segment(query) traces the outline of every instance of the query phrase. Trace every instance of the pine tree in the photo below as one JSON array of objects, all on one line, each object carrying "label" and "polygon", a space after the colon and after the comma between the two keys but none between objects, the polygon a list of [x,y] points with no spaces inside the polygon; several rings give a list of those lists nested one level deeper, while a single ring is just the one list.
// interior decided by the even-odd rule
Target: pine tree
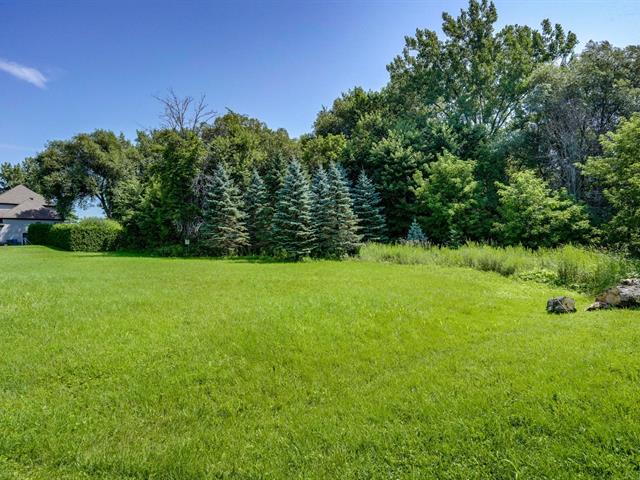
[{"label": "pine tree", "polygon": [[362,170],[358,177],[353,193],[354,209],[359,221],[360,231],[365,242],[383,242],[387,240],[385,233],[386,229],[384,218],[380,204],[381,198],[374,185],[363,170]]},{"label": "pine tree", "polygon": [[331,249],[334,233],[333,223],[334,211],[328,177],[325,168],[320,166],[315,173],[312,185],[312,222],[314,237],[313,255],[319,257],[326,256]]},{"label": "pine tree", "polygon": [[311,196],[308,182],[299,162],[295,160],[289,164],[284,182],[279,192],[272,223],[272,236],[275,253],[281,253],[291,260],[298,260],[310,254],[313,244],[313,232],[311,212]]},{"label": "pine tree", "polygon": [[339,258],[352,253],[356,252],[359,247],[361,238],[358,232],[357,218],[353,211],[352,206],[353,203],[349,191],[349,186],[348,181],[341,170],[335,163],[330,163],[328,170],[329,189],[332,207],[331,211],[333,234],[328,254]]},{"label": "pine tree", "polygon": [[270,225],[272,214],[272,210],[269,204],[267,191],[264,183],[258,172],[254,169],[250,183],[245,195],[245,209],[247,216],[246,222],[250,246],[252,251],[258,253],[263,251],[269,247],[271,233],[270,229]]},{"label": "pine tree", "polygon": [[427,240],[426,236],[417,221],[415,217],[414,218],[408,232],[407,241],[411,243],[421,243]]},{"label": "pine tree", "polygon": [[244,221],[246,215],[241,211],[242,203],[240,194],[237,188],[229,177],[223,165],[219,164],[207,185],[205,203],[203,213],[203,224],[200,230],[201,237],[204,245],[213,253],[221,255],[236,255],[249,245],[248,236]]}]

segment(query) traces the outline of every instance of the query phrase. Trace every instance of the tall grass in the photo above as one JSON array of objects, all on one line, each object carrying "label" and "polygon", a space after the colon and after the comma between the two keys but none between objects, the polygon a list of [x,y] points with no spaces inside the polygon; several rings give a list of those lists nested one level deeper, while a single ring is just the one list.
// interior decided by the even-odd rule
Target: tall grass
[{"label": "tall grass", "polygon": [[402,264],[419,264],[467,267],[483,271],[493,271],[507,277],[513,277],[566,287],[590,294],[595,294],[614,285],[621,279],[635,274],[638,270],[638,263],[619,254],[580,247],[568,246],[552,249],[531,250],[523,247],[495,247],[481,244],[469,243],[457,249],[433,246],[418,246],[402,244],[391,245],[375,244],[366,244],[361,250],[360,255],[361,260]]}]

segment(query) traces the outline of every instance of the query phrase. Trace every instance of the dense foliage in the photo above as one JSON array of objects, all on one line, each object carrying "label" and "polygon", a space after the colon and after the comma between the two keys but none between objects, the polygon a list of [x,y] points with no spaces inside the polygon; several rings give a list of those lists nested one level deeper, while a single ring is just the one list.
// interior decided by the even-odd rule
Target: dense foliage
[{"label": "dense foliage", "polygon": [[386,240],[386,232],[385,220],[380,205],[381,200],[378,192],[364,170],[362,170],[353,189],[353,204],[354,210],[360,222],[360,232],[362,236],[362,240],[366,242],[382,242]]},{"label": "dense foliage", "polygon": [[584,207],[573,202],[564,191],[552,191],[544,181],[528,170],[510,173],[508,184],[497,183],[499,201],[497,206],[501,221],[496,223],[494,227],[497,237],[506,245],[514,245],[521,244],[526,247],[533,248],[541,246],[549,247],[560,244],[575,243],[589,239],[590,227]]},{"label": "dense foliage", "polygon": [[299,259],[310,254],[313,248],[314,240],[311,210],[312,202],[308,181],[298,161],[292,161],[289,166],[286,177],[279,192],[272,224],[272,237],[274,252],[290,259]]},{"label": "dense foliage", "polygon": [[[163,100],[162,127],[139,133],[135,142],[102,130],[50,142],[42,152],[18,165],[0,165],[0,190],[23,182],[55,202],[62,216],[70,216],[75,208],[96,201],[108,217],[123,223],[126,243],[131,247],[161,248],[189,243],[202,244],[202,251],[220,254],[265,253],[297,258],[308,255],[340,257],[356,250],[360,242],[405,239],[414,219],[431,243],[455,246],[471,241],[521,244],[533,248],[571,243],[597,244],[640,253],[637,186],[640,181],[637,163],[640,98],[640,46],[616,47],[607,42],[587,42],[581,53],[576,53],[577,36],[545,19],[539,29],[507,24],[497,31],[498,12],[489,0],[474,0],[456,17],[444,12],[441,36],[435,31],[419,29],[405,40],[404,50],[388,65],[389,83],[378,92],[357,87],[339,96],[330,107],[320,110],[311,132],[292,140],[284,130],[272,130],[260,121],[231,111],[214,118],[203,103],[171,96]],[[229,188],[212,191],[211,179],[223,168]],[[222,242],[221,229],[232,235]]]},{"label": "dense foliage", "polygon": [[480,202],[478,183],[474,178],[475,161],[462,160],[446,151],[442,154],[438,154],[437,159],[426,167],[426,180],[419,170],[414,176],[416,187],[413,191],[416,197],[417,208],[424,218],[423,222],[431,240],[437,243],[451,243],[456,244],[460,239],[477,237],[480,224],[479,210]]},{"label": "dense foliage", "polygon": [[614,213],[610,221],[605,227],[610,242],[626,245],[636,254],[640,254],[640,114],[635,114],[627,121],[622,121],[616,130],[606,135],[602,140],[604,152],[603,157],[593,157],[588,160],[584,168],[585,173],[593,177],[595,181],[604,187],[603,194],[614,209]]},{"label": "dense foliage", "polygon": [[91,252],[112,251],[119,247],[122,234],[122,226],[113,220],[88,218],[76,223],[62,223],[51,225],[34,224],[30,225],[28,235],[31,243],[51,246],[65,250]]},{"label": "dense foliage", "polygon": [[49,234],[53,224],[43,223],[34,223],[28,226],[28,243],[35,245],[49,245]]},{"label": "dense foliage", "polygon": [[228,175],[223,165],[218,165],[213,177],[207,182],[203,212],[203,223],[200,236],[203,244],[214,254],[229,255],[236,255],[248,247],[249,239],[245,223],[245,216],[241,208],[241,199],[240,194],[232,179]]}]

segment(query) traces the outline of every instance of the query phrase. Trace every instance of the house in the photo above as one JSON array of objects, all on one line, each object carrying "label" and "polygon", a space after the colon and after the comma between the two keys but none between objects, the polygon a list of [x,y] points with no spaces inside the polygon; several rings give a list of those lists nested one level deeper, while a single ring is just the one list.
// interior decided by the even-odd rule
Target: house
[{"label": "house", "polygon": [[57,223],[63,220],[51,205],[47,202],[45,198],[22,185],[18,185],[10,190],[0,194],[0,245],[11,244],[24,244],[26,239],[26,235],[29,225],[33,223]]}]

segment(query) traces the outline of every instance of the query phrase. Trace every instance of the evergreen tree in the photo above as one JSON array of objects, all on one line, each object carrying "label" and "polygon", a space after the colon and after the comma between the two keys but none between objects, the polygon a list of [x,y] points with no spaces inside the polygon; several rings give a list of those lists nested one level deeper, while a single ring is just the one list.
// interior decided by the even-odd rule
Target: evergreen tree
[{"label": "evergreen tree", "polygon": [[381,198],[374,185],[363,170],[362,170],[358,177],[353,193],[354,206],[354,210],[358,219],[363,241],[382,242],[386,240],[385,230],[386,230],[385,222],[380,204]]},{"label": "evergreen tree", "polygon": [[287,258],[298,260],[310,254],[313,244],[313,230],[311,212],[311,196],[308,182],[299,162],[295,160],[289,164],[284,182],[279,192],[272,224],[272,234],[274,250],[278,253],[283,253]]},{"label": "evergreen tree", "polygon": [[339,258],[352,253],[356,252],[360,244],[361,237],[358,233],[358,225],[357,218],[353,211],[352,205],[353,203],[349,191],[349,185],[347,180],[343,173],[335,163],[330,163],[328,170],[329,189],[331,201],[331,209],[330,213],[332,222],[331,226],[333,231],[330,248],[328,254]]},{"label": "evergreen tree", "polygon": [[313,255],[319,257],[328,255],[331,249],[334,235],[333,220],[333,205],[328,176],[324,167],[320,166],[317,170],[313,180],[312,189],[312,221],[314,237]]},{"label": "evergreen tree", "polygon": [[426,236],[417,221],[415,217],[414,217],[407,235],[407,241],[411,243],[421,243],[427,240]]},{"label": "evergreen tree", "polygon": [[270,240],[270,223],[272,215],[272,210],[269,204],[267,191],[264,183],[257,170],[254,169],[250,183],[245,195],[245,209],[247,216],[246,222],[250,246],[253,252],[261,252],[268,248]]},{"label": "evergreen tree", "polygon": [[235,255],[249,245],[249,239],[244,221],[246,215],[241,211],[242,202],[240,194],[237,188],[229,177],[223,165],[219,164],[207,186],[203,215],[203,224],[200,231],[203,244],[215,254],[226,255]]}]

